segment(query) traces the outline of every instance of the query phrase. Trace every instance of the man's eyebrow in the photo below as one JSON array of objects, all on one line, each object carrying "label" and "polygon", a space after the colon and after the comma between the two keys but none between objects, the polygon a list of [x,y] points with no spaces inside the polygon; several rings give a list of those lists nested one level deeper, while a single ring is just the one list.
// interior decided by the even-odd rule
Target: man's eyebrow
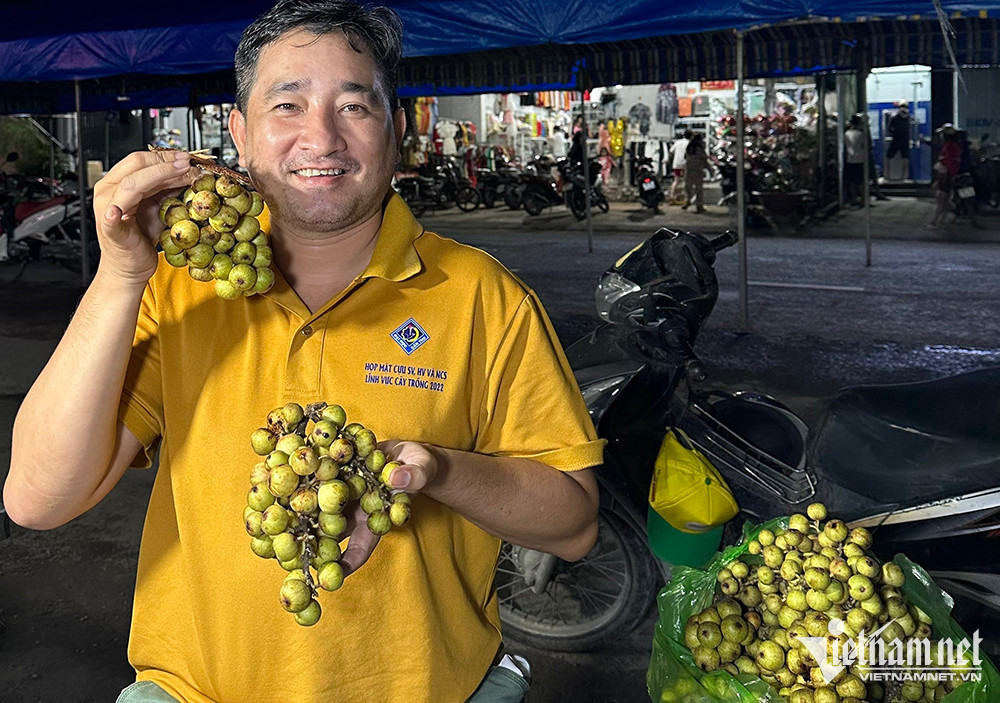
[{"label": "man's eyebrow", "polygon": [[263,99],[266,101],[280,94],[291,93],[299,93],[309,86],[310,81],[307,79],[297,79],[299,80],[282,81],[271,85],[264,94]]},{"label": "man's eyebrow", "polygon": [[341,90],[346,93],[360,94],[369,97],[376,98],[377,94],[373,86],[363,84],[352,81],[343,81],[341,84]]}]

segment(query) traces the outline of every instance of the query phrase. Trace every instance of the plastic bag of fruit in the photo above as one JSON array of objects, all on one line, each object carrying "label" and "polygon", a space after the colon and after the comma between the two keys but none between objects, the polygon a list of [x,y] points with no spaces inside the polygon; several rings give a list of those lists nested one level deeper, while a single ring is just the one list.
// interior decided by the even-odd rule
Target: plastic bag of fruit
[{"label": "plastic bag of fruit", "polygon": [[825,507],[814,503],[809,514],[779,518],[760,525],[745,524],[743,541],[718,553],[704,569],[675,567],[671,581],[658,595],[658,616],[646,686],[653,703],[763,703],[782,701],[793,703],[939,703],[985,703],[1000,700],[1000,673],[982,653],[979,679],[961,683],[960,675],[941,681],[920,675],[907,679],[869,680],[863,666],[851,665],[834,676],[831,669],[824,673],[811,655],[820,634],[828,644],[836,627],[842,627],[841,640],[878,633],[887,649],[894,638],[904,642],[915,638],[973,642],[950,616],[953,602],[920,567],[899,554],[890,564],[878,564],[868,551],[873,537],[865,529],[849,531],[840,520],[827,520]]}]

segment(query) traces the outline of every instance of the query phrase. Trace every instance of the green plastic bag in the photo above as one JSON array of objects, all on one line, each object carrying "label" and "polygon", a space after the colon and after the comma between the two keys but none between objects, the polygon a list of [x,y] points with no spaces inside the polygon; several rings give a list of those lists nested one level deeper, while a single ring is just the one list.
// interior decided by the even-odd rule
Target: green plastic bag
[{"label": "green plastic bag", "polygon": [[[787,529],[789,519],[784,516],[759,525],[744,524],[742,541],[721,551],[702,569],[674,566],[671,582],[658,593],[657,602],[659,616],[655,629],[651,660],[647,673],[647,689],[653,703],[777,703],[785,700],[764,681],[753,675],[734,676],[725,671],[703,672],[696,666],[692,655],[684,644],[684,626],[688,619],[711,604],[715,593],[718,573],[728,564],[748,551],[748,543],[763,529]],[[927,572],[900,554],[892,560],[903,570],[906,580],[902,589],[908,600],[933,618],[934,637],[956,640],[972,640],[950,616],[954,600],[935,584]],[[988,703],[1000,701],[1000,673],[983,653],[981,680],[965,682],[943,699],[946,703]]]}]

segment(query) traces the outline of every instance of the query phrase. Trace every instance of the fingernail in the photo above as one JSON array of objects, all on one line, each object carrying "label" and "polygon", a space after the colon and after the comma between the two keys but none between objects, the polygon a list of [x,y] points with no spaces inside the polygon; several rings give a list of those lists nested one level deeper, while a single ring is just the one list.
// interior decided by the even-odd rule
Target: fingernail
[{"label": "fingernail", "polygon": [[104,214],[105,219],[109,221],[113,221],[116,215],[115,210],[115,206],[111,204],[107,209]]},{"label": "fingernail", "polygon": [[411,478],[410,472],[406,469],[398,468],[393,471],[390,477],[390,481],[394,488],[402,488],[404,489],[409,486]]}]

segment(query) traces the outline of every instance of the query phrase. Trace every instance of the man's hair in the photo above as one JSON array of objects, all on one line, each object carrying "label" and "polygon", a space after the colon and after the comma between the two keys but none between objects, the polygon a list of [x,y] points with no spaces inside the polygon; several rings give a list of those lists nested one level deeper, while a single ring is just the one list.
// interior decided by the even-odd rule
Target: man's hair
[{"label": "man's hair", "polygon": [[236,89],[236,106],[245,112],[251,89],[257,77],[257,66],[262,50],[288,33],[301,30],[319,36],[339,31],[343,32],[350,46],[359,53],[369,52],[375,64],[377,76],[376,89],[380,88],[390,110],[396,107],[397,70],[402,53],[402,22],[394,11],[386,7],[362,6],[352,0],[278,0],[273,7],[247,27],[243,33],[235,57]]}]

